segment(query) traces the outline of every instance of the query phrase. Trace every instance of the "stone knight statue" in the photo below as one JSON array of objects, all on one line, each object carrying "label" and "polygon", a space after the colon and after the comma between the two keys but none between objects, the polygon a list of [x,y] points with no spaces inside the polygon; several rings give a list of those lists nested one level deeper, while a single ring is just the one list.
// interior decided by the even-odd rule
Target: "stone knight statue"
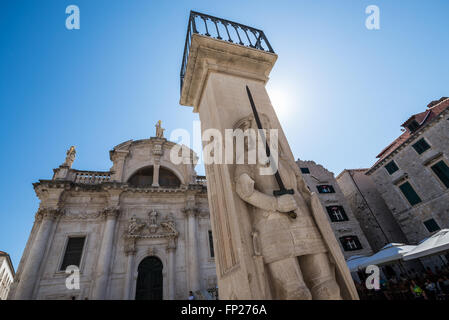
[{"label": "stone knight statue", "polygon": [[74,146],[71,146],[69,150],[67,151],[66,156],[65,162],[61,165],[64,166],[68,166],[70,169],[75,159],[76,155],[76,151]]},{"label": "stone knight statue", "polygon": [[163,128],[162,128],[161,124],[161,120],[159,120],[155,126],[156,128],[156,137],[159,138],[164,138],[163,133],[165,129]]},{"label": "stone knight statue", "polygon": [[[293,189],[294,193],[275,197],[272,191],[280,189],[273,175],[261,175],[260,168],[266,168],[268,164],[249,164],[238,158],[247,155],[256,148],[256,143],[251,136],[247,136],[244,143],[245,151],[243,155],[236,154],[236,163],[234,173],[234,179],[238,196],[248,205],[253,228],[254,251],[256,255],[261,255],[268,275],[273,299],[326,300],[357,299],[357,293],[347,270],[344,259],[316,194],[311,194],[297,170],[294,169],[295,163],[291,163],[283,154],[281,146],[279,151],[278,171],[287,189]],[[257,130],[255,118],[251,115],[240,120],[235,124],[234,129],[240,129],[244,131],[251,128]],[[270,122],[267,116],[260,114],[264,129],[270,129]],[[296,219],[292,219],[287,213],[293,210],[297,215]],[[269,138],[267,133],[267,143]]]}]

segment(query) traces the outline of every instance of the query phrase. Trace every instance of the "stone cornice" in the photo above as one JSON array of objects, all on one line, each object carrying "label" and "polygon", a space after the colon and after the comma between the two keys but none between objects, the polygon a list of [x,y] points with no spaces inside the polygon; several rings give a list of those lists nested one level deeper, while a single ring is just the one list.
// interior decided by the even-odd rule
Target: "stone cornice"
[{"label": "stone cornice", "polygon": [[430,128],[436,124],[440,120],[444,119],[449,113],[449,105],[445,110],[431,120],[419,130],[414,133],[398,147],[387,156],[378,163],[369,169],[366,173],[366,175],[370,175],[375,172],[378,168],[382,167],[385,163],[393,158],[397,154],[401,151],[417,138],[417,137],[421,135]]},{"label": "stone cornice", "polygon": [[[129,140],[115,147],[109,151],[111,160],[112,160],[113,155],[120,153],[122,154],[119,156],[126,156],[131,148],[131,147],[141,145],[161,145],[165,149],[170,149],[176,145],[178,145],[174,142],[170,141],[165,138],[150,137],[152,138],[147,139],[133,140]],[[193,158],[197,158],[196,154],[193,150],[189,149],[190,153]]]},{"label": "stone cornice", "polygon": [[67,191],[71,190],[76,191],[96,191],[121,190],[122,192],[145,193],[184,193],[188,191],[192,191],[195,193],[206,193],[207,190],[206,186],[199,184],[190,184],[187,186],[175,188],[154,187],[148,186],[150,187],[141,188],[133,187],[126,183],[116,182],[107,182],[96,184],[89,184],[75,183],[71,181],[59,180],[38,180],[40,181],[32,184],[35,189],[45,187],[50,189],[53,188],[63,189]]}]

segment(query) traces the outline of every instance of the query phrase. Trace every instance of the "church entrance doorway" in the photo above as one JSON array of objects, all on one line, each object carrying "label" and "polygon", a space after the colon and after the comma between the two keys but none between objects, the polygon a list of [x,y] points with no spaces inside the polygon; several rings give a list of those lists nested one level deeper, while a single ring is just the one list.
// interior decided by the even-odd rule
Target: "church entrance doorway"
[{"label": "church entrance doorway", "polygon": [[136,289],[136,300],[162,300],[163,294],[163,281],[162,272],[163,266],[161,260],[156,257],[152,256],[151,257],[147,257],[139,264],[138,269],[138,275]]}]

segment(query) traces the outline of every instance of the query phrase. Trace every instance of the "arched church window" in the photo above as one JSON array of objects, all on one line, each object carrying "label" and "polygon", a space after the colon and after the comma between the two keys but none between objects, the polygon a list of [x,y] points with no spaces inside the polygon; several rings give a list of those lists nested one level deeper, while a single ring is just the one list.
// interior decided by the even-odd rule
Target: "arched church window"
[{"label": "arched church window", "polygon": [[[151,166],[140,169],[132,175],[128,181],[129,184],[136,187],[148,187],[152,186],[153,182],[153,167]],[[160,166],[159,171],[159,186],[164,187],[179,187],[181,183],[177,176],[170,170]]]},{"label": "arched church window", "polygon": [[132,175],[132,176],[128,181],[129,184],[136,187],[148,187],[152,185],[153,181],[153,167],[146,167],[141,169],[140,169]]},{"label": "arched church window", "polygon": [[160,169],[159,176],[159,185],[165,187],[179,187],[180,185],[180,181],[176,175],[171,171],[165,168],[161,167]]}]

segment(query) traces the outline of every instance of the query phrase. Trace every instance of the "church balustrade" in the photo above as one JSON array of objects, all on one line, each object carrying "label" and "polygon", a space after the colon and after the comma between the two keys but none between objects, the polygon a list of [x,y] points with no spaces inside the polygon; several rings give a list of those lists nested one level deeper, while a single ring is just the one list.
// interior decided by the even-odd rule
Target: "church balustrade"
[{"label": "church balustrade", "polygon": [[92,184],[98,184],[106,182],[109,182],[111,179],[111,172],[93,171],[75,171],[75,176],[74,181],[75,183]]},{"label": "church balustrade", "polygon": [[206,186],[207,185],[207,181],[206,176],[196,176],[196,178],[195,182],[198,184]]},{"label": "church balustrade", "polygon": [[191,10],[189,19],[185,44],[180,76],[181,80],[181,92],[187,66],[192,36],[193,34],[197,34],[240,45],[250,47],[256,49],[273,53],[274,52],[268,40],[263,31],[258,29],[224,19],[197,12]]}]

